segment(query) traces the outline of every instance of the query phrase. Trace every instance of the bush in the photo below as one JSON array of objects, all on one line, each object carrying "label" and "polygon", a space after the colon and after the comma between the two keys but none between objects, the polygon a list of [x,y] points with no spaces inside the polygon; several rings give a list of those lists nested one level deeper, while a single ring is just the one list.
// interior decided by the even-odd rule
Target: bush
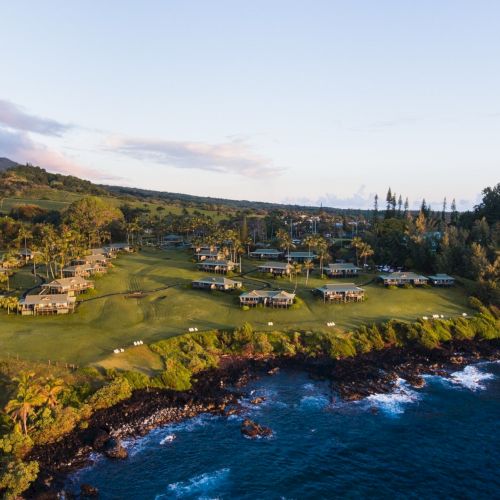
[{"label": "bush", "polygon": [[110,407],[125,399],[129,398],[133,392],[128,381],[122,377],[118,377],[113,379],[110,383],[97,390],[89,399],[89,404],[94,411]]}]

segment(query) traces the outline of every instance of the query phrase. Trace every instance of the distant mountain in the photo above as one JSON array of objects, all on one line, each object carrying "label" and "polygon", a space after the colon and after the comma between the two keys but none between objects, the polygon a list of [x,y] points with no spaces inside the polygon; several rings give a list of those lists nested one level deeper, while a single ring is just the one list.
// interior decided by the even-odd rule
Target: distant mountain
[{"label": "distant mountain", "polygon": [[13,161],[9,159],[4,157],[0,157],[0,171],[4,171],[10,168],[11,168],[15,167],[19,165],[18,163]]}]

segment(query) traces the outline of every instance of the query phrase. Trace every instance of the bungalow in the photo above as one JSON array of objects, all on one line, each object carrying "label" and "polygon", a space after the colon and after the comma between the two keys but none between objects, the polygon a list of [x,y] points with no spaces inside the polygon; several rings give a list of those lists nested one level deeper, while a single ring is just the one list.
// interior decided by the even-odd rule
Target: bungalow
[{"label": "bungalow", "polygon": [[250,257],[262,259],[264,258],[269,259],[278,259],[283,256],[283,252],[277,249],[273,248],[260,248],[250,252]]},{"label": "bungalow", "polygon": [[242,282],[236,281],[223,277],[207,277],[192,281],[192,287],[197,288],[215,290],[226,291],[231,290],[238,289],[242,287]]},{"label": "bungalow", "polygon": [[317,259],[318,256],[312,252],[303,252],[299,251],[297,252],[289,252],[286,256],[286,257],[288,261],[299,262],[304,262],[308,260],[313,260]]},{"label": "bungalow", "polygon": [[133,246],[127,243],[111,243],[107,245],[106,245],[105,249],[110,252],[117,253],[121,251],[130,253],[134,251]]},{"label": "bungalow", "polygon": [[333,277],[348,277],[357,276],[361,269],[353,264],[351,263],[334,263],[328,265],[328,269],[327,272],[328,276]]},{"label": "bungalow", "polygon": [[94,289],[94,283],[85,279],[79,275],[75,277],[58,279],[46,284],[42,285],[42,291],[41,295],[56,294],[68,294],[69,296],[73,296],[83,292],[89,289]]},{"label": "bungalow", "polygon": [[170,235],[163,236],[162,239],[161,245],[165,247],[177,247],[183,245],[184,241],[183,237],[179,235],[175,234],[168,234]]},{"label": "bungalow", "polygon": [[358,302],[364,300],[365,290],[352,283],[346,283],[344,284],[326,284],[321,287],[314,289],[313,293],[317,294],[322,296],[324,302]]},{"label": "bungalow", "polygon": [[72,297],[67,294],[54,294],[50,295],[28,295],[24,298],[20,300],[19,307],[22,315],[42,315],[63,314],[67,314],[74,311],[75,305],[75,297]]},{"label": "bungalow", "polygon": [[452,277],[446,274],[441,274],[437,273],[439,274],[429,276],[430,283],[434,286],[453,286],[455,283],[455,279]]},{"label": "bungalow", "polygon": [[29,249],[21,249],[17,254],[18,257],[26,263],[32,260],[33,260],[34,256],[35,256],[35,252],[34,252]]},{"label": "bungalow", "polygon": [[73,260],[71,265],[90,265],[99,264],[103,266],[108,266],[108,259],[105,255],[101,254],[91,254]]},{"label": "bungalow", "polygon": [[94,264],[72,265],[67,267],[63,269],[63,276],[67,278],[72,277],[86,277],[91,276],[97,274],[101,274],[106,272],[106,268],[100,264],[96,263]]},{"label": "bungalow", "polygon": [[424,276],[411,272],[394,272],[387,275],[380,275],[379,278],[386,286],[395,286],[412,285],[419,286],[427,284],[429,280]]},{"label": "bungalow", "polygon": [[196,257],[199,262],[209,259],[213,260],[217,260],[223,258],[223,254],[217,250],[206,249],[202,249],[202,250],[196,252]]},{"label": "bungalow", "polygon": [[267,262],[258,266],[259,272],[272,274],[275,276],[282,276],[291,274],[292,267],[289,263],[281,262]]},{"label": "bungalow", "polygon": [[223,274],[228,272],[234,270],[236,264],[230,260],[216,259],[207,259],[198,263],[199,268],[203,271],[219,273]]},{"label": "bungalow", "polygon": [[240,295],[240,305],[255,306],[262,303],[264,306],[275,307],[282,307],[287,308],[293,304],[296,294],[280,290],[255,290]]}]

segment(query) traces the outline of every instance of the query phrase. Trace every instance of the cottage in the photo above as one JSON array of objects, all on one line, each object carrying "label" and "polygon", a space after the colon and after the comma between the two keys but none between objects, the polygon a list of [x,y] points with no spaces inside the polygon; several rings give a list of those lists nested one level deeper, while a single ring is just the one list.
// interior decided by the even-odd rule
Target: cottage
[{"label": "cottage", "polygon": [[353,283],[346,283],[342,284],[326,284],[316,289],[312,292],[322,296],[324,302],[339,302],[337,303],[345,302],[359,302],[364,300],[365,290],[357,286]]},{"label": "cottage", "polygon": [[272,274],[275,276],[279,276],[290,275],[292,270],[292,266],[288,263],[282,262],[267,262],[258,266],[259,272]]},{"label": "cottage", "polygon": [[328,265],[328,269],[327,272],[328,276],[333,278],[338,277],[350,277],[357,276],[361,269],[353,264],[351,263],[334,263]]},{"label": "cottage", "polygon": [[267,259],[278,259],[282,257],[283,256],[283,252],[277,249],[273,248],[260,248],[250,252],[250,257],[262,259],[266,258]]},{"label": "cottage", "polygon": [[46,284],[42,285],[42,295],[53,294],[68,294],[69,296],[73,296],[94,288],[94,283],[85,279],[80,276],[58,279]]},{"label": "cottage", "polygon": [[175,247],[182,246],[184,242],[184,240],[182,236],[175,234],[171,234],[163,236],[162,240],[161,245],[165,247]]},{"label": "cottage", "polygon": [[418,286],[425,285],[429,281],[427,277],[411,272],[394,272],[387,275],[380,275],[379,278],[386,286],[396,286],[413,285]]},{"label": "cottage", "polygon": [[26,263],[32,260],[33,260],[34,256],[35,256],[35,252],[34,252],[29,249],[22,249],[18,252],[17,256]]},{"label": "cottage", "polygon": [[91,265],[98,264],[103,266],[103,267],[108,265],[108,259],[105,255],[101,254],[91,254],[73,260],[71,265]]},{"label": "cottage", "polygon": [[208,249],[203,249],[201,250],[196,252],[196,257],[198,261],[211,260],[216,260],[223,259],[224,255],[220,252],[218,250]]},{"label": "cottage", "polygon": [[455,283],[455,279],[452,277],[446,274],[441,274],[437,273],[439,274],[429,276],[430,283],[434,286],[453,286]]},{"label": "cottage", "polygon": [[255,290],[240,295],[240,305],[255,306],[262,303],[265,306],[281,308],[287,308],[293,304],[295,299],[295,294],[280,290]]},{"label": "cottage", "polygon": [[308,260],[314,260],[318,257],[315,253],[311,252],[304,252],[298,251],[296,252],[289,252],[286,256],[287,260],[289,261],[296,262],[301,263],[299,262],[304,262]]},{"label": "cottage", "polygon": [[233,271],[236,265],[235,263],[229,260],[217,259],[207,259],[198,263],[198,267],[203,271],[219,273],[223,274],[228,272]]},{"label": "cottage", "polygon": [[65,294],[53,294],[51,295],[28,295],[23,299],[20,300],[19,307],[22,315],[42,315],[67,314],[74,311],[76,298]]},{"label": "cottage", "polygon": [[207,277],[192,281],[192,287],[195,288],[207,289],[214,290],[227,291],[236,289],[240,289],[242,286],[242,282],[236,281],[223,277]]},{"label": "cottage", "polygon": [[105,248],[106,250],[110,252],[117,253],[121,251],[130,253],[134,251],[133,246],[127,243],[109,243]]},{"label": "cottage", "polygon": [[102,274],[106,272],[106,268],[100,264],[96,263],[94,264],[72,265],[67,267],[63,269],[63,275],[65,278],[74,277],[88,277],[97,274]]}]

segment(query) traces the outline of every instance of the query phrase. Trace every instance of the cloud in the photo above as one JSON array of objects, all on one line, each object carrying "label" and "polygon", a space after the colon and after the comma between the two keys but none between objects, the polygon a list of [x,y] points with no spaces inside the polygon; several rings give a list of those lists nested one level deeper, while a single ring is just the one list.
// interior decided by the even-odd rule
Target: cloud
[{"label": "cloud", "polygon": [[295,204],[307,206],[320,206],[338,208],[365,209],[369,209],[373,208],[375,193],[366,193],[366,185],[361,185],[355,193],[347,197],[340,197],[333,193],[326,193],[316,198],[299,197],[295,198],[287,198],[283,200],[283,203],[288,204]]},{"label": "cloud", "polygon": [[12,129],[52,136],[61,136],[73,126],[64,124],[54,120],[40,117],[26,113],[18,106],[9,101],[0,99],[0,124]]},{"label": "cloud", "polygon": [[0,126],[0,155],[21,163],[29,163],[40,166],[54,172],[81,177],[101,180],[108,179],[117,179],[98,170],[81,166],[59,153],[50,149],[44,145],[33,141],[27,133],[20,131],[12,131]]},{"label": "cloud", "polygon": [[274,166],[270,160],[257,154],[240,138],[233,138],[226,143],[212,144],[201,142],[180,141],[114,137],[109,139],[106,144],[106,149],[143,161],[153,161],[167,166],[184,169],[196,169],[215,172],[234,174],[253,178],[274,176],[282,173],[283,169]]}]

